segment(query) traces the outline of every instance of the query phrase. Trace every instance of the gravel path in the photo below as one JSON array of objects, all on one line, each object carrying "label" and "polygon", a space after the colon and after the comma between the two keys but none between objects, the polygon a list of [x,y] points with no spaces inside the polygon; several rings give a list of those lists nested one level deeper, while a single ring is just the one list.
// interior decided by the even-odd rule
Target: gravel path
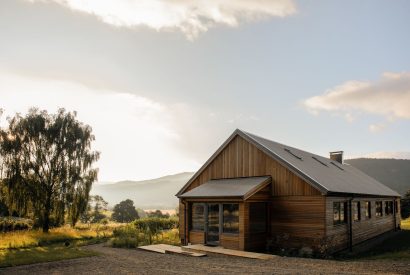
[{"label": "gravel path", "polygon": [[211,254],[200,258],[169,254],[161,254],[131,249],[121,249],[106,247],[100,244],[85,247],[91,250],[100,252],[101,256],[22,266],[0,269],[0,274],[97,274],[219,274],[317,274],[410,274],[410,261],[368,261],[346,262],[312,259],[278,257],[272,260],[258,260]]}]

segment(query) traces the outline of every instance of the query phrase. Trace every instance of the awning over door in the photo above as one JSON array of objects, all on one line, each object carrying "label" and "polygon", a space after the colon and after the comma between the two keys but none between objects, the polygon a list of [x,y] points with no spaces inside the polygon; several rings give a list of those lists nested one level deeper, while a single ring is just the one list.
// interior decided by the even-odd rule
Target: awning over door
[{"label": "awning over door", "polygon": [[270,184],[271,180],[271,176],[262,176],[260,177],[252,177],[240,178],[224,179],[212,180],[208,181],[201,185],[187,192],[180,195],[179,198],[197,198],[195,199],[204,198],[240,198],[245,200],[263,188]]}]

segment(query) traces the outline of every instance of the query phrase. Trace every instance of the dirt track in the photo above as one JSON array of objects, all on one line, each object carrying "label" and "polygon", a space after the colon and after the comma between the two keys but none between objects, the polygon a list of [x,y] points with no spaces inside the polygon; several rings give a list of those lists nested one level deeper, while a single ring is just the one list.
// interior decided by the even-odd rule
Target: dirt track
[{"label": "dirt track", "polygon": [[378,261],[345,262],[313,259],[278,257],[272,260],[257,260],[209,254],[207,257],[197,258],[180,255],[160,254],[136,250],[120,249],[105,247],[101,244],[89,246],[84,248],[100,252],[101,256],[77,259],[0,269],[0,274],[68,274],[72,275],[87,274],[210,274],[327,274],[410,274],[410,262]]}]

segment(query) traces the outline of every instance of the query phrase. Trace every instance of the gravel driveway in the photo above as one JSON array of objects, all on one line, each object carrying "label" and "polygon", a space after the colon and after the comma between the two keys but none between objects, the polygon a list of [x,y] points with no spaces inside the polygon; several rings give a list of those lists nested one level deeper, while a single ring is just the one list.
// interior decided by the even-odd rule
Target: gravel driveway
[{"label": "gravel driveway", "polygon": [[122,249],[106,247],[100,244],[84,247],[87,249],[100,252],[101,256],[30,265],[0,269],[0,274],[97,274],[219,274],[333,274],[410,274],[410,262],[380,261],[368,261],[346,262],[312,259],[278,257],[272,260],[259,260],[226,256],[213,254],[200,258],[169,254],[160,254],[132,249]]}]

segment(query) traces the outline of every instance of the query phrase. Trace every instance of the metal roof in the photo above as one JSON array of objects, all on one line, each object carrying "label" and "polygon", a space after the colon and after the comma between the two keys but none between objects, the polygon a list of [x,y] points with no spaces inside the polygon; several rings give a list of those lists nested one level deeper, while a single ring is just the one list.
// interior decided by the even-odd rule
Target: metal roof
[{"label": "metal roof", "polygon": [[232,134],[211,157],[193,176],[182,189],[178,192],[177,196],[180,196],[186,189],[235,137],[239,135],[246,140],[286,167],[300,177],[324,194],[342,193],[362,195],[389,196],[400,197],[399,194],[361,171],[347,164],[342,164],[324,157],[266,139],[237,129]]},{"label": "metal roof", "polygon": [[181,198],[209,198],[228,197],[232,197],[246,199],[265,186],[270,183],[270,176],[264,176],[262,177],[254,177],[238,178],[226,179],[210,180],[195,188],[179,196]]}]

